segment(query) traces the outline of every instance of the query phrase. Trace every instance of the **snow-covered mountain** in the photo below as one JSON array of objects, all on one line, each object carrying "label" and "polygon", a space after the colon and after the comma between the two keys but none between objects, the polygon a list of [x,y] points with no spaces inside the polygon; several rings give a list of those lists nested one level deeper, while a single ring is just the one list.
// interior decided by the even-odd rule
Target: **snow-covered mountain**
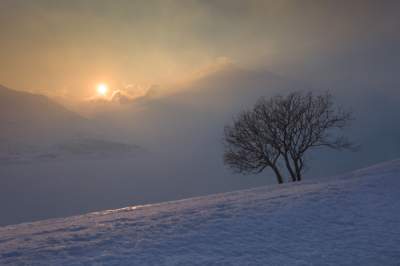
[{"label": "snow-covered mountain", "polygon": [[345,175],[313,181],[272,186],[151,205],[135,206],[60,219],[55,219],[9,226],[0,228],[0,264],[5,265],[400,265],[400,159],[352,172]]},{"label": "snow-covered mountain", "polygon": [[45,96],[31,93],[13,90],[0,85],[0,164],[8,163],[25,162],[37,160],[50,160],[68,157],[87,156],[95,157],[105,155],[113,155],[135,150],[137,146],[108,140],[97,125],[91,121],[69,110]]},{"label": "snow-covered mountain", "polygon": [[88,120],[68,110],[46,97],[42,95],[13,90],[0,85],[0,115],[1,127],[0,138],[3,139],[47,139],[51,136],[60,138],[72,134],[84,134],[88,129],[89,125]]}]

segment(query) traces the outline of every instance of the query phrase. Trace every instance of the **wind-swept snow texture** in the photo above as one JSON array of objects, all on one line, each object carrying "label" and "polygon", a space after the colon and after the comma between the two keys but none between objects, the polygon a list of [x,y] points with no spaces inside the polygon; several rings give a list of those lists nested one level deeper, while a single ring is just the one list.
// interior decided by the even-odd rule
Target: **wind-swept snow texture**
[{"label": "wind-swept snow texture", "polygon": [[125,208],[60,219],[55,219],[0,228],[0,265],[23,265],[400,265],[400,161],[392,161],[335,178],[240,191],[159,204]]}]

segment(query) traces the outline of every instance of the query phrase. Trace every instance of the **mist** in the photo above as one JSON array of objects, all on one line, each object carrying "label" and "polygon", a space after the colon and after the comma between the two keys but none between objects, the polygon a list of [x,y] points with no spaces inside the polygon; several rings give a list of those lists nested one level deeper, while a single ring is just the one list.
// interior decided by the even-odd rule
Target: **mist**
[{"label": "mist", "polygon": [[[272,184],[274,180],[272,173],[244,176],[234,174],[222,164],[222,136],[224,126],[240,111],[251,107],[260,96],[269,97],[297,90],[332,93],[337,104],[354,113],[354,120],[346,133],[361,149],[357,152],[314,151],[309,157],[306,179],[338,174],[400,156],[400,79],[397,72],[400,67],[398,3],[369,1],[211,1],[151,1],[147,4],[129,1],[118,1],[118,5],[109,1],[68,1],[55,4],[51,1],[6,1],[0,2],[0,29],[2,33],[0,72],[0,83],[9,88],[0,87],[1,104],[0,161],[0,224],[4,225],[134,205],[152,203]],[[110,85],[112,97],[100,100],[93,96],[95,83],[102,81]]]}]

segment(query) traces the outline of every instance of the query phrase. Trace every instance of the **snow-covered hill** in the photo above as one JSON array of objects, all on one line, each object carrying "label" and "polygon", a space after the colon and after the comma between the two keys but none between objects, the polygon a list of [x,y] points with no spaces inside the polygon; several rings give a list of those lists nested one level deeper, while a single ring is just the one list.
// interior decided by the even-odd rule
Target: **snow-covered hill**
[{"label": "snow-covered hill", "polygon": [[152,205],[137,206],[60,219],[55,219],[0,228],[0,265],[8,265],[195,265],[400,265],[400,159],[353,172],[343,176],[299,183],[259,188]]}]

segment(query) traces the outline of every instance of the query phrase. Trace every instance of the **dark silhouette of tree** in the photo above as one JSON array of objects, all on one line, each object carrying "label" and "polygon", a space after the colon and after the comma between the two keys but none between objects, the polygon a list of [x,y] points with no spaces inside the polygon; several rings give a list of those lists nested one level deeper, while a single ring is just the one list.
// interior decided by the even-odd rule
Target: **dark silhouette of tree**
[{"label": "dark silhouette of tree", "polygon": [[276,96],[270,99],[261,98],[251,110],[242,111],[234,120],[232,124],[225,127],[224,134],[224,163],[229,166],[236,172],[248,174],[261,173],[265,168],[270,167],[276,175],[278,183],[283,183],[283,177],[279,166],[283,163],[292,181],[300,181],[305,167],[305,156],[308,151],[315,148],[324,147],[338,150],[347,149],[353,149],[354,145],[343,136],[338,133],[347,126],[351,120],[351,113],[343,110],[335,106],[331,94],[315,95],[311,93],[294,92],[284,96]]},{"label": "dark silhouette of tree", "polygon": [[235,172],[252,174],[253,173],[260,173],[267,167],[271,167],[277,178],[278,183],[283,183],[283,178],[277,165],[277,162],[280,156],[280,152],[273,146],[271,136],[266,135],[262,125],[255,115],[254,111],[243,111],[234,120],[233,125],[225,127],[225,140],[224,138],[225,145],[224,162],[230,166]]}]

